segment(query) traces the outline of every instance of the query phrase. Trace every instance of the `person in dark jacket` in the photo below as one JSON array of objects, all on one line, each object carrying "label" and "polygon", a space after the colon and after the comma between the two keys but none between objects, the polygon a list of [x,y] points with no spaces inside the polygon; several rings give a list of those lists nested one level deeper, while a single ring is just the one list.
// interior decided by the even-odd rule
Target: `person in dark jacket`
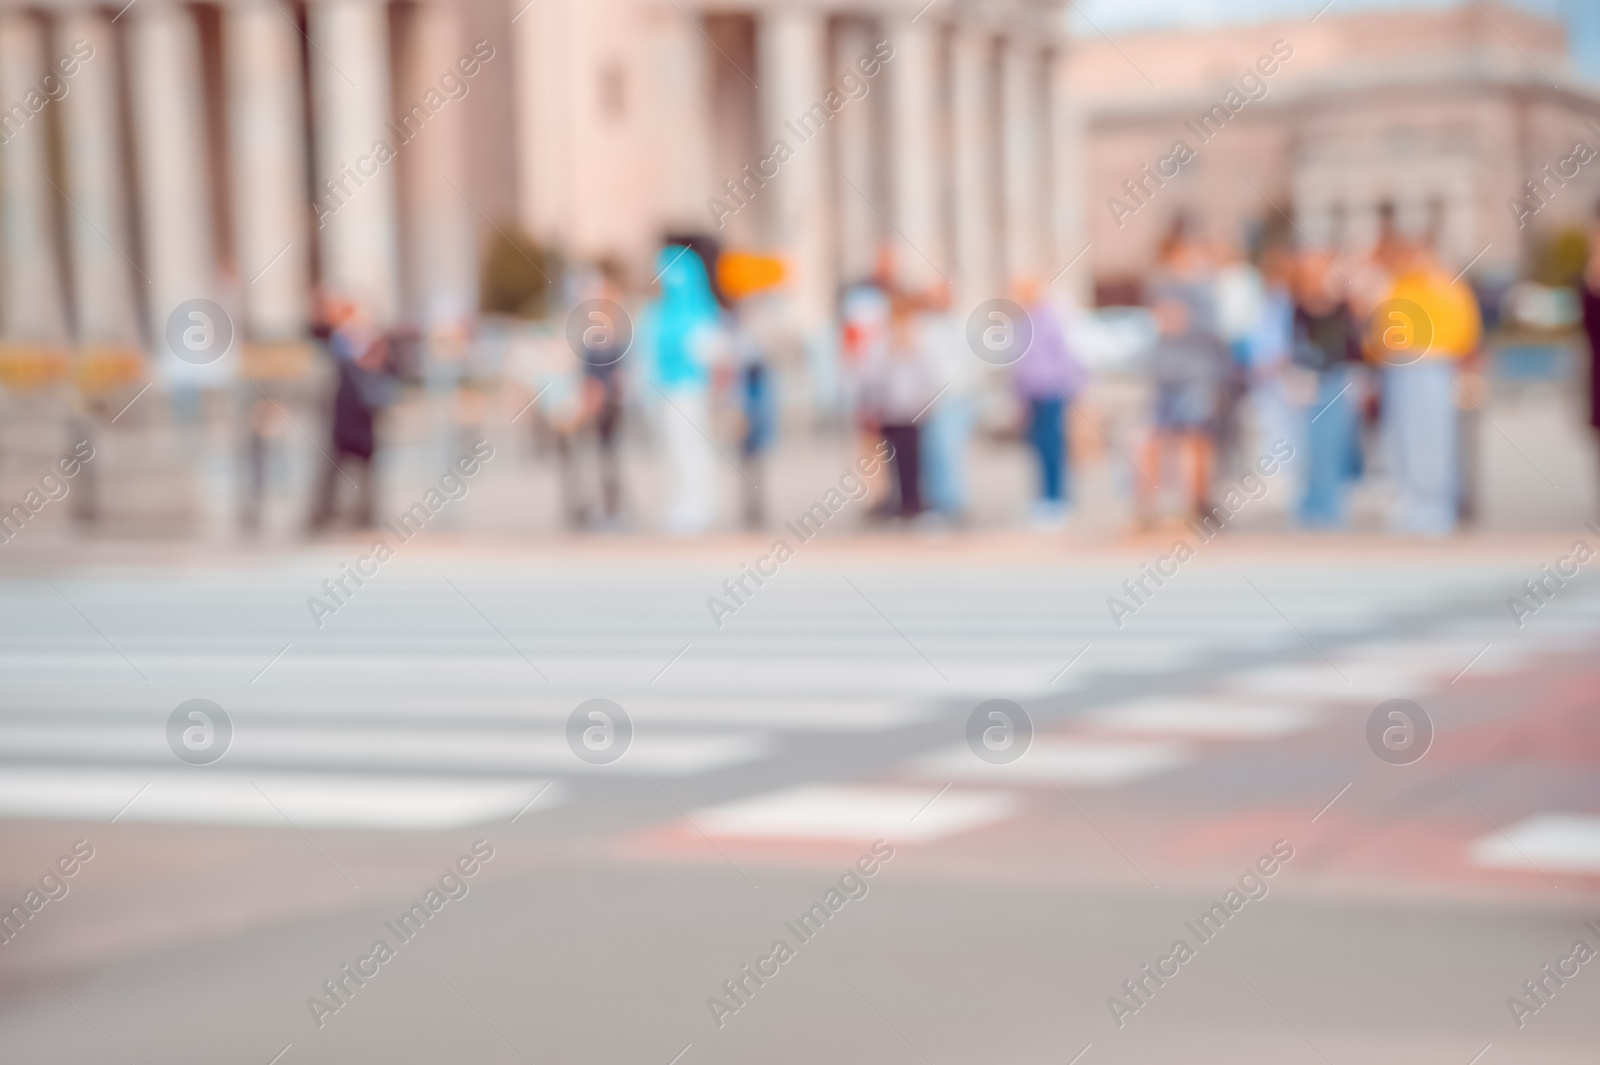
[{"label": "person in dark jacket", "polygon": [[1596,224],[1589,236],[1589,258],[1580,289],[1583,325],[1589,344],[1589,413],[1591,427],[1600,435],[1600,204],[1596,206]]},{"label": "person in dark jacket", "polygon": [[[581,371],[581,422],[559,438],[573,502],[570,519],[575,528],[593,525],[610,532],[622,528],[622,484],[619,450],[621,421],[624,409],[622,363],[632,342],[631,324],[613,320],[623,298],[621,265],[607,258],[581,282],[590,299],[605,300],[611,308],[590,309],[576,349]],[[583,453],[592,451],[597,469],[599,503],[597,509],[591,513],[585,488]]]},{"label": "person in dark jacket", "polygon": [[1350,307],[1345,284],[1319,254],[1306,251],[1296,263],[1294,274],[1294,341],[1291,359],[1303,371],[1311,374],[1316,384],[1306,413],[1304,490],[1297,515],[1304,526],[1340,530],[1348,525],[1347,489],[1354,478],[1349,457],[1359,447],[1358,434],[1364,393],[1361,368],[1360,327]]},{"label": "person in dark jacket", "polygon": [[312,333],[332,359],[338,377],[331,412],[330,446],[323,465],[309,524],[312,534],[326,530],[335,520],[340,479],[356,488],[353,520],[357,527],[368,528],[375,524],[375,497],[373,459],[376,445],[375,414],[385,403],[392,383],[388,373],[389,345],[387,338],[377,331],[355,303],[340,299],[323,299]]}]

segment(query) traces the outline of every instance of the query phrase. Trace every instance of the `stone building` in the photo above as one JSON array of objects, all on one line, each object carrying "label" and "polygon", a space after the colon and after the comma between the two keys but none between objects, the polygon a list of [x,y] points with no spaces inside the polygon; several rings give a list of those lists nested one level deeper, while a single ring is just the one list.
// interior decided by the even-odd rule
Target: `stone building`
[{"label": "stone building", "polygon": [[221,381],[227,365],[193,368],[166,353],[165,325],[174,307],[200,297],[226,308],[246,346],[303,337],[314,283],[361,298],[379,321],[450,332],[475,314],[479,262],[486,240],[518,229],[572,257],[620,256],[640,287],[651,277],[650,253],[664,231],[694,229],[785,255],[796,309],[809,328],[824,326],[840,281],[867,273],[887,243],[903,273],[918,284],[946,280],[968,301],[1002,294],[1009,277],[1054,275],[1081,247],[1060,0],[890,0],[850,8],[804,0],[702,8],[683,0],[318,0],[132,1],[118,9],[64,0],[0,8],[0,217],[0,325],[14,382],[20,357],[151,354],[169,381]]},{"label": "stone building", "polygon": [[586,256],[613,249],[640,263],[663,227],[709,231],[724,241],[781,251],[790,262],[796,311],[813,328],[828,319],[838,285],[871,272],[882,247],[891,246],[895,267],[913,284],[949,282],[969,302],[1001,294],[1009,277],[1054,274],[1083,244],[1076,231],[1076,151],[1065,88],[1063,6],[1060,0],[895,0],[846,8],[812,0],[759,0],[742,8],[640,0],[608,0],[586,4],[540,0],[517,22],[518,219],[532,234]]},{"label": "stone building", "polygon": [[[1570,72],[1561,24],[1507,4],[1485,1],[1425,10],[1341,13],[1336,5],[1319,17],[1206,30],[1131,33],[1110,41],[1085,37],[1075,47],[1068,92],[1088,109],[1088,193],[1094,274],[1105,297],[1123,296],[1152,259],[1160,237],[1180,208],[1197,214],[1211,237],[1243,246],[1273,219],[1291,218],[1305,240],[1326,251],[1360,252],[1376,239],[1380,204],[1393,203],[1400,228],[1417,235],[1435,230],[1446,259],[1485,275],[1509,275],[1524,266],[1533,240],[1562,226],[1587,225],[1600,192],[1600,160],[1580,164],[1575,141],[1600,151],[1600,95]],[[1187,143],[1193,158],[1165,163],[1173,177],[1158,172],[1178,141]],[[1539,199],[1530,199],[1529,181],[1538,182]]]}]

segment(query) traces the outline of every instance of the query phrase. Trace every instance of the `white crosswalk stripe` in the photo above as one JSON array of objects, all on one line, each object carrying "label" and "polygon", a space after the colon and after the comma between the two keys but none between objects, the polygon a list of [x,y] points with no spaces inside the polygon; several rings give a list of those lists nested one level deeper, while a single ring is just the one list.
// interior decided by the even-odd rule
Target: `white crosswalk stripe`
[{"label": "white crosswalk stripe", "polygon": [[398,829],[443,829],[511,817],[537,796],[536,807],[554,806],[562,800],[561,788],[536,780],[465,780],[434,777],[382,777],[305,773],[208,773],[189,768],[148,773],[125,769],[54,769],[8,766],[0,776],[0,813],[4,816],[281,826]]},{"label": "white crosswalk stripe", "polygon": [[945,749],[915,763],[914,770],[929,779],[948,779],[996,784],[1032,785],[1109,786],[1137,780],[1170,770],[1191,760],[1188,750],[1177,744],[1154,742],[1126,742],[1070,738],[1042,738],[1034,740],[1020,758],[1008,763],[997,764],[984,761],[964,746]]},{"label": "white crosswalk stripe", "polygon": [[[787,572],[717,629],[703,604],[727,575],[711,568],[656,570],[588,564],[559,571],[518,560],[444,566],[420,559],[370,582],[318,630],[304,605],[343,558],[320,554],[261,569],[214,569],[157,578],[135,569],[88,571],[56,581],[81,616],[42,580],[0,580],[8,610],[0,625],[0,817],[110,818],[142,788],[122,819],[423,829],[512,816],[552,780],[534,810],[555,809],[579,787],[610,779],[697,778],[785,758],[790,744],[917,728],[985,698],[1037,699],[1194,670],[1213,675],[1228,656],[1265,654],[1278,663],[1211,677],[1194,698],[1107,706],[1084,716],[1074,735],[1039,734],[1029,755],[1011,766],[991,767],[958,746],[894,763],[933,786],[867,794],[828,783],[766,807],[759,792],[709,818],[722,832],[837,835],[839,820],[881,825],[946,782],[958,783],[915,820],[934,836],[1011,815],[1015,788],[1118,785],[1182,767],[1220,740],[1268,740],[1319,724],[1322,700],[1368,700],[1412,694],[1449,680],[1492,640],[1469,677],[1514,668],[1600,623],[1600,614],[1576,595],[1559,625],[1554,607],[1537,618],[1543,634],[1524,638],[1499,614],[1397,645],[1389,637],[1353,644],[1348,638],[1477,591],[1488,612],[1522,577],[1506,568],[1342,568],[1336,579],[1299,566],[1274,571],[1221,565],[1173,580],[1119,630],[1105,604],[1141,560],[1119,567],[960,566],[936,574],[886,565],[850,575],[871,607],[833,570]],[[233,746],[219,763],[183,766],[166,746],[166,717],[182,700],[215,699],[235,721]],[[574,706],[595,696],[616,700],[634,720],[634,744],[617,763],[593,767],[572,754],[563,729]]]},{"label": "white crosswalk stripe", "polygon": [[1304,730],[1319,723],[1323,717],[1315,708],[1302,705],[1254,705],[1237,700],[1192,698],[1150,700],[1116,706],[1085,715],[1085,724],[1092,728],[1113,732],[1165,734],[1201,738],[1270,739]]},{"label": "white crosswalk stripe", "polygon": [[951,790],[941,794],[929,789],[827,785],[814,785],[761,795],[696,812],[693,819],[700,830],[712,836],[772,839],[806,839],[870,841],[880,838],[898,842],[926,842],[1002,820],[1015,814],[1018,802],[1014,794],[989,790]]},{"label": "white crosswalk stripe", "polygon": [[1471,850],[1472,860],[1480,866],[1526,870],[1530,865],[1537,870],[1555,872],[1600,873],[1600,816],[1557,813],[1548,813],[1535,816],[1506,828],[1504,835],[1497,832],[1475,841]]},{"label": "white crosswalk stripe", "polygon": [[[750,760],[770,752],[769,738],[751,733],[717,733],[701,735],[649,734],[635,736],[625,757],[605,768],[576,760],[563,731],[519,732],[467,728],[423,730],[282,728],[275,726],[237,731],[225,757],[255,765],[311,768],[325,766],[446,773],[462,771],[503,773],[598,772],[670,776],[695,774]],[[113,726],[86,731],[80,726],[0,724],[0,748],[15,756],[60,760],[86,756],[158,759],[171,756],[163,731],[152,727]]]}]

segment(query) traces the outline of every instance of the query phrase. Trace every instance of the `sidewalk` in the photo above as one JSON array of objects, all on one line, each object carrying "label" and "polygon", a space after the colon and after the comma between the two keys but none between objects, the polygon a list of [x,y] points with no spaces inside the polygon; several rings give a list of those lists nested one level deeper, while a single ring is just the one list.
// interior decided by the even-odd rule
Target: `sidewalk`
[{"label": "sidewalk", "polygon": [[[625,528],[621,534],[574,536],[564,523],[559,463],[552,447],[535,435],[529,415],[512,421],[527,397],[507,388],[472,413],[476,424],[460,424],[454,403],[416,395],[390,413],[378,472],[380,521],[417,504],[476,438],[488,439],[495,455],[469,484],[466,497],[448,504],[428,525],[426,544],[470,541],[482,549],[538,550],[562,554],[716,554],[739,537],[738,510],[745,485],[728,427],[714,434],[724,458],[717,461],[719,510],[713,536],[697,547],[662,539],[658,528],[669,478],[646,425],[634,419],[622,444]],[[871,553],[1046,557],[1170,545],[1169,529],[1141,537],[1133,530],[1131,505],[1138,429],[1124,396],[1097,387],[1072,415],[1072,518],[1063,534],[1032,534],[1023,525],[1035,475],[1024,443],[975,433],[968,450],[969,511],[956,527],[905,532],[874,527],[867,521],[868,501],[851,501],[830,519],[821,541]],[[1546,384],[1496,396],[1474,420],[1479,459],[1479,521],[1455,539],[1397,551],[1474,550],[1505,537],[1569,544],[1597,512],[1599,479],[1590,432],[1569,396]],[[312,481],[326,460],[319,451],[325,431],[315,410],[296,408],[273,445],[262,535],[252,542],[237,532],[239,474],[235,428],[221,419],[179,434],[189,469],[169,469],[168,479],[193,484],[199,515],[190,532],[166,542],[179,558],[201,553],[245,557],[306,547],[303,529]],[[1381,445],[1368,450],[1376,469],[1353,490],[1353,532],[1348,536],[1312,536],[1297,532],[1289,514],[1295,497],[1292,465],[1269,482],[1267,493],[1233,518],[1221,543],[1255,541],[1281,549],[1364,553],[1381,545],[1389,490],[1381,475]],[[755,476],[767,500],[767,528],[750,542],[762,546],[822,499],[854,460],[856,442],[842,433],[790,426]],[[134,528],[108,527],[84,533],[71,526],[71,505],[53,504],[0,552],[4,557],[119,553],[166,555],[159,541]],[[37,473],[13,450],[0,481],[18,499]],[[111,452],[127,442],[103,435],[102,479],[123,464]]]}]

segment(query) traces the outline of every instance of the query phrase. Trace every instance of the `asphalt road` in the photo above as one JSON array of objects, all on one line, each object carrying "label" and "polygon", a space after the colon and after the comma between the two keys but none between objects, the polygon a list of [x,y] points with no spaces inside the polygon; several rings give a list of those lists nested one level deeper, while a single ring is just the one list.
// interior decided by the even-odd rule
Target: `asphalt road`
[{"label": "asphalt road", "polygon": [[[1115,624],[1105,600],[1162,552],[982,562],[935,551],[801,552],[716,626],[706,603],[754,555],[545,559],[432,551],[397,555],[316,622],[305,603],[362,551],[351,546],[264,564],[79,568],[1,581],[0,900],[21,899],[81,840],[94,852],[0,949],[0,1060],[31,1062],[564,1062],[859,1061],[886,1062],[1589,1062],[1600,1045],[1600,976],[1585,964],[1517,1027],[1505,1001],[1583,940],[1599,946],[1600,803],[1595,656],[1600,604],[1576,584],[1518,630],[1503,605],[1544,559],[1529,551],[1275,555],[1234,548],[1202,554]],[[1425,756],[1379,758],[1367,719],[1388,699],[1411,700],[1405,727],[1433,734]],[[1160,984],[1147,976],[1182,938],[1193,950]],[[1026,752],[998,765],[976,753],[997,736]],[[1221,902],[1220,932],[1202,937],[1193,925]],[[802,939],[794,924],[815,905],[822,930]]]}]

